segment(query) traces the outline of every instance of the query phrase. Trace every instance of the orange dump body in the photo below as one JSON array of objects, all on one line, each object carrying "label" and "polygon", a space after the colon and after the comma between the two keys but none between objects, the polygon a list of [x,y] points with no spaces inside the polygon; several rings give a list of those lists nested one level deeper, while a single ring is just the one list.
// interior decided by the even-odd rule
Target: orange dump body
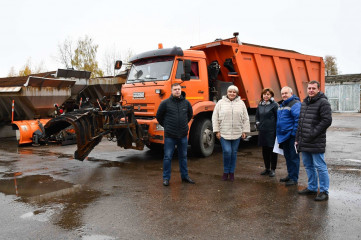
[{"label": "orange dump body", "polygon": [[[294,51],[267,47],[244,43],[240,43],[237,37],[229,39],[213,42],[191,47],[190,49],[203,51],[206,55],[207,65],[216,60],[221,65],[220,74],[217,79],[226,82],[233,82],[240,90],[240,94],[242,98],[250,108],[256,108],[261,98],[261,93],[263,88],[273,88],[276,101],[281,100],[280,92],[282,87],[287,86],[291,87],[294,93],[302,100],[307,96],[307,85],[310,80],[318,80],[321,84],[321,90],[324,91],[325,84],[324,69],[324,63],[322,57],[311,56],[298,53]],[[223,66],[227,59],[230,59],[234,68],[234,72]]]},{"label": "orange dump body", "polygon": [[41,130],[39,126],[39,122],[38,121],[44,126],[50,119],[40,119],[38,120],[29,120],[15,121],[11,122],[16,126],[14,126],[16,131],[16,137],[19,145],[32,143],[33,141],[33,133],[37,130]]}]

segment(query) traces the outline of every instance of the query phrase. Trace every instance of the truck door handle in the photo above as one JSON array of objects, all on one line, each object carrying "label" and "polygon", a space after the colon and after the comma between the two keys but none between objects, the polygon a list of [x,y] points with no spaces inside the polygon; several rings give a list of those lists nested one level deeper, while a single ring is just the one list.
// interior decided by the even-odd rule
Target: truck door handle
[{"label": "truck door handle", "polygon": [[204,91],[200,90],[198,90],[198,93],[204,93]]}]

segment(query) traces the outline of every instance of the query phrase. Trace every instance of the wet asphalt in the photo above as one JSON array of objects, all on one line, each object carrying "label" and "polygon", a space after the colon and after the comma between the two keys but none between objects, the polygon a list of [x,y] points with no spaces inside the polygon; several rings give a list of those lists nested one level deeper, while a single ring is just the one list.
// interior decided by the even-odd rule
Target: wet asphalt
[{"label": "wet asphalt", "polygon": [[195,185],[181,183],[177,158],[173,160],[172,175],[169,188],[162,185],[162,154],[152,152],[147,149],[141,151],[120,149],[114,142],[102,141],[83,162],[72,159],[76,146],[60,146],[54,145],[35,147],[30,146],[18,147],[14,139],[0,139],[0,239],[90,239],[94,240],[109,239],[361,239],[361,113],[333,113],[333,123],[327,133],[327,146],[326,159],[330,174],[330,200],[325,202],[314,202],[314,196],[299,196],[297,191],[307,186],[307,176],[301,163],[299,185],[287,187],[278,180],[287,175],[284,157],[279,156],[276,177],[272,178],[258,174],[264,169],[261,150],[254,141],[242,142],[238,154],[237,164],[234,183],[221,181],[222,171],[222,154],[220,146],[216,146],[214,154],[207,158],[194,158],[189,148],[189,176],[196,181]]}]

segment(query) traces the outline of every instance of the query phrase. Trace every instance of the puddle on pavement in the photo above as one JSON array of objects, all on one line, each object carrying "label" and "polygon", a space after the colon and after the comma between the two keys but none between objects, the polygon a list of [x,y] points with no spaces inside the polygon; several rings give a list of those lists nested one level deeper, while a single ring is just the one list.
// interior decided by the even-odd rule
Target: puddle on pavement
[{"label": "puddle on pavement", "polygon": [[[14,174],[7,174],[4,176],[9,178],[5,179],[0,179],[0,192],[1,192],[7,195],[15,195],[26,198],[43,194],[56,191],[61,189],[70,188],[73,184],[65,182],[61,180],[57,180],[47,175],[35,175],[20,177],[14,177]],[[16,188],[18,192],[16,195]]]},{"label": "puddle on pavement", "polygon": [[65,229],[77,229],[83,225],[82,220],[82,209],[86,209],[89,205],[101,196],[101,192],[89,189],[83,189],[80,191],[70,195],[66,198],[57,199],[55,202],[65,205],[61,213],[54,217],[54,223]]},{"label": "puddle on pavement", "polygon": [[36,215],[39,215],[38,219],[49,219],[55,224],[65,229],[75,229],[82,226],[82,209],[84,209],[91,203],[101,196],[101,193],[90,189],[61,180],[57,180],[47,175],[15,176],[12,174],[6,174],[6,178],[0,179],[0,191],[6,195],[14,195],[18,197],[17,201],[24,202],[39,207],[33,212],[29,213],[23,218],[30,218]]}]

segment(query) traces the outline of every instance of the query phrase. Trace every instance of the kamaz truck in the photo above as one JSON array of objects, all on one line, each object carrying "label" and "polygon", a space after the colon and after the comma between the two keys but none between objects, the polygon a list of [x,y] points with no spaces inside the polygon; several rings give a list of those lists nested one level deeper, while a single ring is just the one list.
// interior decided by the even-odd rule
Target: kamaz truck
[{"label": "kamaz truck", "polygon": [[[262,88],[272,88],[275,93],[275,101],[281,100],[280,92],[282,87],[287,86],[291,87],[295,95],[303,99],[307,93],[307,85],[312,79],[321,82],[321,91],[325,88],[324,65],[322,57],[306,55],[290,50],[262,46],[241,42],[238,38],[238,33],[234,33],[234,37],[227,39],[218,39],[212,42],[194,46],[184,50],[179,47],[163,48],[160,43],[158,49],[138,54],[130,58],[129,62],[131,66],[127,79],[121,90],[121,108],[130,111],[122,115],[134,114],[134,118],[130,117],[135,125],[132,130],[123,130],[133,133],[127,135],[116,133],[112,133],[118,140],[118,146],[120,141],[126,142],[125,137],[132,138],[133,144],[128,143],[126,148],[133,148],[142,149],[141,142],[151,149],[157,149],[161,147],[164,141],[164,129],[157,121],[155,117],[160,103],[171,95],[171,85],[175,83],[181,83],[182,93],[192,106],[194,115],[189,124],[189,132],[188,136],[193,155],[204,157],[212,154],[215,142],[215,137],[212,130],[211,117],[216,103],[226,92],[228,86],[234,84],[239,88],[241,98],[247,106],[251,122],[251,135],[256,135],[257,131],[253,126],[257,106],[261,98]],[[109,123],[101,125],[97,124],[100,129],[89,135],[89,142],[97,135],[112,132]],[[116,68],[121,67],[121,62],[117,61]],[[119,116],[120,119],[126,120],[126,118]],[[102,116],[103,120],[110,119]],[[127,126],[126,122],[121,123]],[[86,131],[86,127],[81,131]]]}]

